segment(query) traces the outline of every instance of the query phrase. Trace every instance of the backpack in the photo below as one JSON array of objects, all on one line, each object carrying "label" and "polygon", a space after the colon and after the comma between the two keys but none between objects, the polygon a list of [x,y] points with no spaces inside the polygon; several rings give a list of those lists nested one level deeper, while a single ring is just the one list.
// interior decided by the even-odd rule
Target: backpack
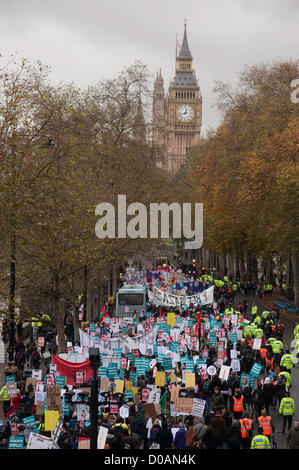
[{"label": "backpack", "polygon": [[40,360],[40,356],[38,352],[36,351],[35,350],[33,357],[33,361],[37,362],[38,361]]},{"label": "backpack", "polygon": [[25,351],[21,351],[17,352],[17,353],[15,357],[16,362],[18,363],[18,362],[22,363],[23,361],[25,364],[26,360],[26,356],[24,352]]}]

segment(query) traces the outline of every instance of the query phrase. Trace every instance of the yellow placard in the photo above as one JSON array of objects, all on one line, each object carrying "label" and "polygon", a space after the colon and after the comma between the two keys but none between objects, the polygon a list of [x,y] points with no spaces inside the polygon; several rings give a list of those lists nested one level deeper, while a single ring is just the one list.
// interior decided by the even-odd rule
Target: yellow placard
[{"label": "yellow placard", "polygon": [[160,371],[156,373],[155,380],[155,385],[157,386],[164,387],[165,385],[165,372],[162,372]]},{"label": "yellow placard", "polygon": [[134,397],[136,394],[138,394],[139,388],[140,387],[132,387],[132,392]]},{"label": "yellow placard", "polygon": [[169,325],[173,327],[175,326],[175,313],[173,312],[168,312],[167,317],[167,325]]},{"label": "yellow placard", "polygon": [[186,383],[186,387],[195,387],[195,374],[193,373],[186,373],[186,379],[185,377]]},{"label": "yellow placard", "polygon": [[45,412],[45,431],[54,431],[56,425],[59,417],[59,411],[47,410]]},{"label": "yellow placard", "polygon": [[132,390],[132,381],[126,381],[125,384],[125,388],[126,392],[128,390]]},{"label": "yellow placard", "polygon": [[124,381],[122,380],[115,380],[116,386],[115,392],[113,393],[123,393],[124,385]]}]

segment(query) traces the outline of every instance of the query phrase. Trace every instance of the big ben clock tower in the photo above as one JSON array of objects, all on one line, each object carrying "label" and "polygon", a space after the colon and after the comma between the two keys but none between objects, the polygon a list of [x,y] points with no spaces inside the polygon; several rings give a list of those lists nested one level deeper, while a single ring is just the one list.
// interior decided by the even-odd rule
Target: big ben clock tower
[{"label": "big ben clock tower", "polygon": [[175,76],[169,87],[168,94],[164,97],[163,79],[161,73],[158,75],[155,82],[153,100],[153,143],[158,146],[162,146],[165,153],[165,159],[156,165],[167,170],[173,174],[177,173],[182,165],[186,160],[188,149],[199,141],[202,121],[202,99],[198,81],[193,68],[193,58],[190,51],[187,39],[186,24],[185,22],[183,41],[178,55],[176,53],[176,67]]}]

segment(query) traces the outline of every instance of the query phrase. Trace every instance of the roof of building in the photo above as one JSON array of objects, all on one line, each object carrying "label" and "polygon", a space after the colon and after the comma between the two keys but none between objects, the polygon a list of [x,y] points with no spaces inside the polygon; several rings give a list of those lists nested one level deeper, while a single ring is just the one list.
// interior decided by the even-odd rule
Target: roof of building
[{"label": "roof of building", "polygon": [[179,56],[177,57],[192,58],[192,56],[189,47],[187,38],[186,27],[186,22],[185,24],[184,31],[184,35],[183,40],[179,54]]},{"label": "roof of building", "polygon": [[190,88],[190,87],[194,88],[194,87],[198,88],[198,85],[194,72],[185,72],[177,71],[172,86],[175,88],[179,87],[180,88]]}]

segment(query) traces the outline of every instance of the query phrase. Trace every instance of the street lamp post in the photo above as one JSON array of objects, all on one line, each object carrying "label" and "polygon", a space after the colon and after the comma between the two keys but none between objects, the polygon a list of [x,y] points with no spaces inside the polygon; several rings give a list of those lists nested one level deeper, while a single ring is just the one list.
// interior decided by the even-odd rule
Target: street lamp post
[{"label": "street lamp post", "polygon": [[97,436],[98,432],[97,428],[98,418],[98,383],[97,370],[100,363],[99,348],[89,348],[89,354],[90,366],[93,371],[93,377],[91,385],[91,389],[90,412],[90,449],[97,449]]},{"label": "street lamp post", "polygon": [[10,267],[10,282],[9,305],[9,336],[8,355],[8,359],[11,363],[14,358],[15,336],[15,268],[16,248],[16,244],[15,231],[13,228],[11,239],[11,254]]}]

